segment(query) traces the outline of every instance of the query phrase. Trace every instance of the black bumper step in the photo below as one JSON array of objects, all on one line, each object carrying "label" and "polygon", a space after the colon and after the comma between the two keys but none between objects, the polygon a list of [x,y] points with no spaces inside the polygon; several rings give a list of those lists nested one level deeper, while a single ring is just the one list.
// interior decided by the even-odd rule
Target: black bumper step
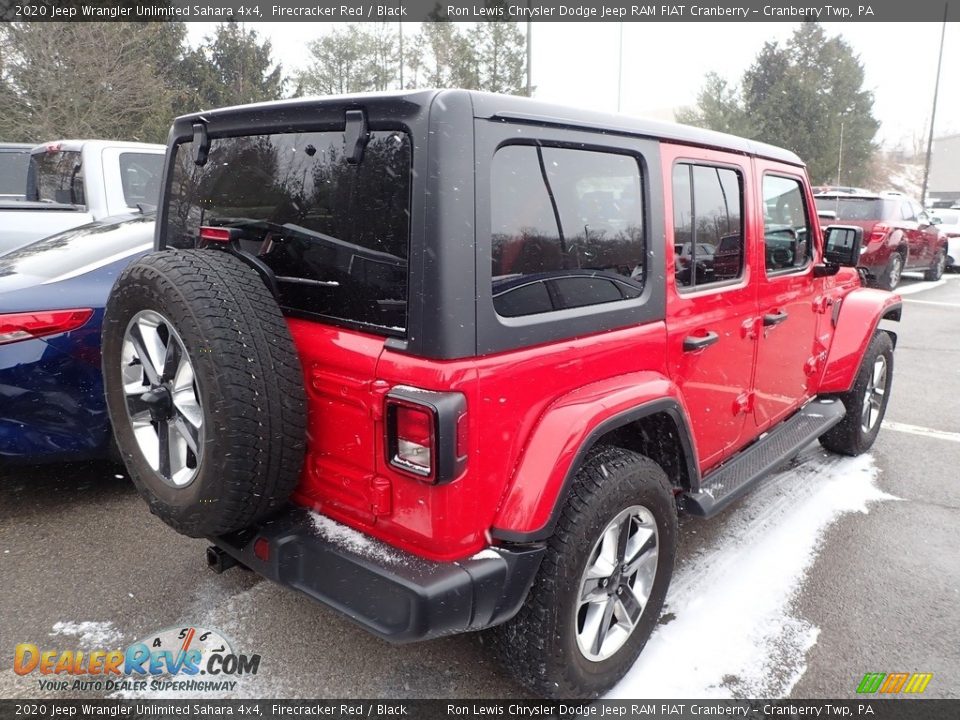
[{"label": "black bumper step", "polygon": [[708,518],[718,513],[747,492],[772,470],[842,420],[846,410],[841,402],[830,399],[814,400],[789,418],[773,428],[758,440],[706,476],[701,483],[699,492],[685,492],[686,506],[691,514]]},{"label": "black bumper step", "polygon": [[[291,508],[253,527],[232,534],[211,538],[216,545],[208,551],[208,562],[218,572],[240,563],[268,578],[299,591],[347,615],[373,634],[395,643],[416,641],[488,627],[509,619],[519,610],[533,581],[546,548],[540,546],[510,549],[501,547],[491,548],[459,562],[431,562],[342,527],[338,532],[346,534],[346,541],[327,538],[315,525],[313,514],[301,508]],[[263,544],[258,556],[257,543]]]}]

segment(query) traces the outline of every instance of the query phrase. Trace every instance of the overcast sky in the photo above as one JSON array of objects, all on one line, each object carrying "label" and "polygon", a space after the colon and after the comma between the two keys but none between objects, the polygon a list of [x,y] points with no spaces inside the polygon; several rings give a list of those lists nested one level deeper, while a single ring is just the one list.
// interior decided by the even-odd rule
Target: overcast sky
[{"label": "overcast sky", "polygon": [[[660,23],[623,23],[623,72],[621,110],[626,113],[668,119],[670,109],[693,104],[706,72],[712,70],[737,83],[766,40],[786,40],[797,26],[793,23]],[[883,123],[878,138],[889,146],[912,143],[914,137],[924,137],[930,115],[941,28],[939,23],[824,23],[828,35],[842,34],[865,64],[867,88],[875,92],[875,116]],[[533,81],[536,98],[602,110],[617,110],[619,23],[614,23],[533,22]],[[309,62],[305,44],[329,31],[331,23],[246,23],[273,42],[274,56],[288,73],[304,67]],[[947,26],[935,135],[960,132],[960,25],[953,23]],[[195,43],[212,32],[216,25],[208,23],[188,23],[191,42]],[[405,34],[414,34],[417,24],[404,24]]]}]

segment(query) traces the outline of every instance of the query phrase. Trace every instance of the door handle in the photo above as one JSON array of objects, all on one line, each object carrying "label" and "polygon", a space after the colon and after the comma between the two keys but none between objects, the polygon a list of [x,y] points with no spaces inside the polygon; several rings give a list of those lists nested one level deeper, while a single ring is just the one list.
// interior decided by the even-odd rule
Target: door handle
[{"label": "door handle", "polygon": [[683,339],[683,348],[684,352],[691,352],[701,350],[715,343],[719,340],[719,335],[715,332],[711,331],[701,336],[688,336]]},{"label": "door handle", "polygon": [[763,325],[766,327],[775,326],[783,322],[788,318],[788,314],[784,311],[780,311],[776,313],[765,314],[763,317]]}]

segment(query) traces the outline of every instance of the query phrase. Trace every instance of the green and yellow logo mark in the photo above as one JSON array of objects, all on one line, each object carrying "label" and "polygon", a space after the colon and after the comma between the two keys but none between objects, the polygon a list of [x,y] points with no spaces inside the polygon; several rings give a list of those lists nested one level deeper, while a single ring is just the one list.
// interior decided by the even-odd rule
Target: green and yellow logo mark
[{"label": "green and yellow logo mark", "polygon": [[917,694],[923,693],[933,677],[933,673],[866,673],[855,692],[862,694],[882,693],[886,694],[907,693]]}]

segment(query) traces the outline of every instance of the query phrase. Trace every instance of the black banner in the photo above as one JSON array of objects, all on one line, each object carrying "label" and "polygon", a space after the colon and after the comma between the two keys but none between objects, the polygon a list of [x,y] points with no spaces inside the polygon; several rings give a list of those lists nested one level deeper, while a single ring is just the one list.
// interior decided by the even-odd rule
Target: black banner
[{"label": "black banner", "polygon": [[327,718],[334,720],[409,718],[425,720],[471,719],[493,717],[529,720],[591,718],[668,718],[675,720],[714,718],[869,718],[873,720],[939,720],[960,715],[960,700],[866,699],[859,700],[651,700],[596,701],[426,700],[116,700],[66,701],[44,700],[0,700],[0,718],[74,718],[85,720],[96,718],[123,718],[127,719],[237,717],[276,720],[295,718]]},{"label": "black banner", "polygon": [[[260,2],[253,0],[34,0],[0,0],[0,21],[158,21],[215,22],[231,20],[248,22],[518,21],[713,22],[764,22],[816,20],[822,22],[915,22],[943,20],[947,3],[937,0],[921,0],[909,3],[898,0],[837,0],[832,3],[774,0],[707,0],[697,3],[641,3],[611,0],[569,0],[557,2],[538,0],[383,0],[379,3],[356,0],[272,0]],[[948,21],[960,20],[960,0],[954,0],[948,12]]]}]

